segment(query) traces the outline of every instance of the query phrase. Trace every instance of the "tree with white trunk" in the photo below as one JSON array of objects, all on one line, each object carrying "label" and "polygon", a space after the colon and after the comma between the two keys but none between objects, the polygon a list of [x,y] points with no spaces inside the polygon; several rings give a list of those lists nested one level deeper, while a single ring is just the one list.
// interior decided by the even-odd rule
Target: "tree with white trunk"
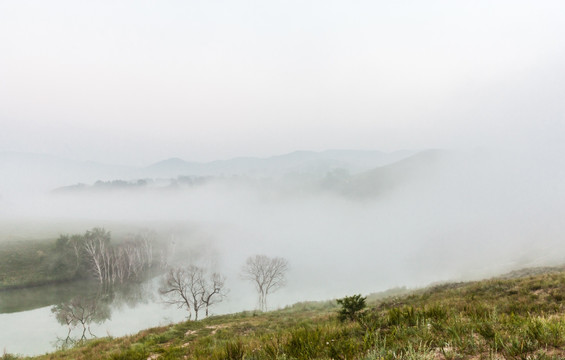
[{"label": "tree with white trunk", "polygon": [[253,283],[258,293],[259,298],[258,301],[260,310],[267,311],[267,298],[269,294],[274,292],[287,284],[285,276],[288,269],[288,262],[286,259],[279,257],[270,258],[265,255],[256,255],[248,258],[242,269],[242,278]]}]

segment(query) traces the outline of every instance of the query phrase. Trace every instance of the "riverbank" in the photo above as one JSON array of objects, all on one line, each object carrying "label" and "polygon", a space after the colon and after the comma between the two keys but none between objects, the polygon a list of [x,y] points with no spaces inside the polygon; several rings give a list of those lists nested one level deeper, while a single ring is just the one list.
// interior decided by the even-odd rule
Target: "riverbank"
[{"label": "riverbank", "polygon": [[60,235],[56,238],[39,240],[5,240],[1,242],[0,253],[0,291],[9,290],[64,283],[80,279],[88,280],[92,279],[104,285],[120,284],[138,280],[158,267],[164,265],[168,260],[164,249],[159,243],[154,232],[149,230],[142,231],[136,234],[130,234],[113,241],[110,231],[103,228],[93,228],[83,233],[68,235]]},{"label": "riverbank", "polygon": [[[509,276],[474,282],[444,284],[412,292],[411,294],[381,299],[375,296],[369,298],[369,308],[355,321],[339,321],[337,315],[338,305],[333,301],[297,304],[281,310],[265,313],[249,312],[213,317],[199,321],[190,321],[168,326],[149,329],[132,336],[117,338],[106,337],[84,342],[73,348],[33,358],[38,359],[232,359],[414,359],[477,359],[481,358],[502,359],[520,358],[543,359],[562,359],[565,355],[565,273],[562,268],[540,270],[533,269]],[[10,354],[3,359],[13,359]]]},{"label": "riverbank", "polygon": [[57,260],[59,256],[56,245],[56,239],[43,239],[41,240],[33,240],[3,241],[0,250],[0,291],[26,288],[51,284],[68,282],[74,280],[74,274],[66,272],[58,271],[57,264]]}]

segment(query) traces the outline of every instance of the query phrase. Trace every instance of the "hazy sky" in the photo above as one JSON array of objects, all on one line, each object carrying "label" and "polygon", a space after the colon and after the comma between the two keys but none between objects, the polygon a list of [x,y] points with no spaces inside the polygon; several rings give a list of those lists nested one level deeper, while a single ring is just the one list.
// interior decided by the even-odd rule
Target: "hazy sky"
[{"label": "hazy sky", "polygon": [[564,141],[565,90],[565,1],[319,1],[179,1],[154,1],[0,0],[0,151],[43,152],[76,159],[128,164],[145,164],[172,156],[199,161],[247,155],[266,156],[300,149],[321,150],[331,148],[375,149],[389,151],[403,148],[513,146],[522,149],[545,147],[551,149]]}]

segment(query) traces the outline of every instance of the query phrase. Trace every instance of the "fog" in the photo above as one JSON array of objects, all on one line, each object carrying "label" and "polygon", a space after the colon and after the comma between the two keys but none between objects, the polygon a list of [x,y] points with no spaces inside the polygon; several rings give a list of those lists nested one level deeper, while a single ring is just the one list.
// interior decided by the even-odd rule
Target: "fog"
[{"label": "fog", "polygon": [[145,165],[173,156],[193,161],[208,161],[243,156],[267,156],[298,150],[322,150],[334,148],[373,149],[388,151],[402,149],[545,146],[545,142],[562,142],[563,90],[564,37],[565,27],[561,17],[565,6],[562,1],[475,1],[468,3],[435,0],[424,3],[408,1],[393,4],[370,1],[276,1],[260,4],[254,1],[182,2],[99,1],[92,3],[57,0],[48,2],[32,0],[26,2],[4,1],[0,5],[0,45],[5,55],[0,58],[0,151],[46,153],[77,160],[119,164]]},{"label": "fog", "polygon": [[484,278],[522,267],[564,263],[565,167],[565,102],[565,42],[564,3],[560,1],[386,2],[363,1],[183,2],[89,1],[1,1],[0,6],[0,232],[1,240],[49,239],[65,233],[82,233],[95,226],[105,227],[118,237],[148,227],[186,254],[186,260],[215,266],[227,276],[230,295],[217,311],[233,311],[255,307],[254,289],[239,278],[240,268],[248,256],[262,253],[289,259],[288,285],[269,298],[272,308],[303,300],[319,300],[399,286],[417,287],[436,282]]},{"label": "fog", "polygon": [[[419,287],[436,282],[478,279],[525,267],[562,264],[565,260],[564,226],[561,220],[565,214],[563,168],[536,158],[483,150],[463,151],[423,151],[378,168],[368,181],[359,181],[373,170],[349,174],[340,187],[325,187],[314,181],[307,186],[286,177],[273,178],[235,177],[214,178],[206,183],[184,188],[151,188],[99,191],[44,192],[39,195],[13,197],[1,207],[5,232],[20,231],[34,224],[35,237],[56,236],[56,232],[83,232],[93,226],[103,226],[117,234],[141,228],[153,228],[186,254],[182,263],[211,264],[227,276],[231,295],[217,310],[223,312],[254,308],[255,296],[253,288],[240,279],[239,272],[247,257],[256,254],[285,257],[290,263],[287,286],[271,296],[270,307],[275,308],[299,301],[329,299],[355,293],[366,294],[398,286]],[[50,224],[42,234],[41,224]],[[19,226],[6,227],[16,221]]]}]

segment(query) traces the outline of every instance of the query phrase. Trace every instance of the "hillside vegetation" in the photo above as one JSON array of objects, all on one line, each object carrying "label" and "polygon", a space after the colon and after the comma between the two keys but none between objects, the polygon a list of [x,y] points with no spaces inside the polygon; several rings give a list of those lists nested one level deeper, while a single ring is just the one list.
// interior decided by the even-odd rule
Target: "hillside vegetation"
[{"label": "hillside vegetation", "polygon": [[[475,282],[445,284],[431,287],[406,295],[381,299],[376,296],[369,296],[369,307],[352,321],[339,321],[337,314],[339,307],[334,301],[319,303],[302,303],[280,310],[266,313],[250,312],[211,317],[198,322],[192,321],[143,331],[135,335],[121,338],[102,338],[89,341],[72,348],[41,356],[35,359],[362,359],[565,359],[565,273],[562,267],[542,270],[524,271],[510,276]],[[5,354],[6,359],[13,357]]]},{"label": "hillside vegetation", "polygon": [[118,282],[122,283],[140,276],[156,265],[157,261],[154,256],[155,234],[149,231],[129,236],[116,243],[112,243],[110,232],[102,228],[94,228],[82,234],[61,235],[55,240],[4,241],[0,249],[0,291],[20,288],[24,288],[55,283],[61,283],[79,279],[93,279],[97,282]]},{"label": "hillside vegetation", "polygon": [[55,266],[60,256],[54,240],[30,240],[26,241],[5,241],[0,248],[0,290],[40,285],[44,284],[67,281],[72,279],[72,275],[65,272],[58,272]]}]

